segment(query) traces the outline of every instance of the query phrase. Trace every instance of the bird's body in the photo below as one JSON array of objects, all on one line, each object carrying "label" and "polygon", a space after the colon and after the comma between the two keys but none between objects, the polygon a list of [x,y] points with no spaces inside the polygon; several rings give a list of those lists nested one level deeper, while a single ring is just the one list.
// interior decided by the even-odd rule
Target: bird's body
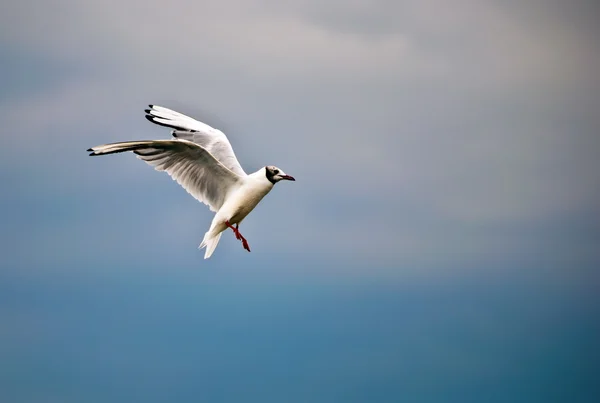
[{"label": "bird's body", "polygon": [[243,220],[258,204],[272,189],[274,185],[265,178],[264,167],[257,172],[249,175],[243,180],[238,189],[235,190],[215,215],[215,219],[225,219],[231,224],[240,224]]},{"label": "bird's body", "polygon": [[274,166],[266,166],[249,175],[243,171],[226,137],[222,132],[189,117],[166,108],[150,105],[150,109],[146,110],[148,120],[157,124],[173,128],[174,140],[155,140],[133,141],[107,144],[90,148],[91,155],[101,155],[131,151],[157,170],[166,172],[194,197],[209,206],[216,213],[209,228],[199,248],[206,247],[205,259],[211,256],[219,241],[222,232],[229,227],[234,231],[236,238],[242,241],[244,248],[250,251],[247,241],[239,232],[238,226],[244,219],[271,190],[279,180],[296,180]]}]

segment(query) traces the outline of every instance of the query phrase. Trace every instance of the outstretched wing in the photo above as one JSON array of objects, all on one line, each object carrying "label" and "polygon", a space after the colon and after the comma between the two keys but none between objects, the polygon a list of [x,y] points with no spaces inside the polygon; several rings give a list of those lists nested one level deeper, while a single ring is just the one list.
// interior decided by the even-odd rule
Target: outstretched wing
[{"label": "outstretched wing", "polygon": [[228,194],[238,186],[242,178],[237,174],[233,172],[216,159],[213,155],[200,145],[186,140],[150,140],[148,141],[136,141],[107,144],[90,148],[91,156],[131,151],[158,171],[165,171],[189,193],[198,200],[208,205],[212,211],[217,211],[223,204]]},{"label": "outstretched wing", "polygon": [[164,107],[153,105],[149,105],[150,109],[145,110],[147,119],[156,124],[168,127],[173,128],[172,135],[177,138],[188,140],[200,145],[213,155],[216,159],[233,172],[241,176],[245,176],[246,174],[240,165],[236,157],[229,141],[223,132],[208,125],[183,114]]}]

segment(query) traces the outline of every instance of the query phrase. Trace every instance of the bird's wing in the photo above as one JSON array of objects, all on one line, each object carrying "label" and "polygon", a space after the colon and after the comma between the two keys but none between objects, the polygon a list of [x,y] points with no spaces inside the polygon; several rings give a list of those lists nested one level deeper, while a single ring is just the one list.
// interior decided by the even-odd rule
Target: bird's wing
[{"label": "bird's wing", "polygon": [[136,141],[107,144],[90,148],[91,155],[101,155],[131,151],[158,171],[165,171],[189,193],[198,200],[208,205],[212,211],[217,211],[223,204],[229,193],[237,187],[243,178],[229,169],[220,162],[209,152],[201,146],[193,142],[185,140],[149,140],[145,141]]},{"label": "bird's wing", "polygon": [[233,172],[241,176],[246,175],[235,155],[231,145],[225,134],[221,131],[188,116],[161,106],[149,105],[150,109],[145,110],[147,119],[152,122],[162,126],[173,128],[172,135],[177,138],[188,140],[198,144],[203,147],[208,151],[219,161]]}]

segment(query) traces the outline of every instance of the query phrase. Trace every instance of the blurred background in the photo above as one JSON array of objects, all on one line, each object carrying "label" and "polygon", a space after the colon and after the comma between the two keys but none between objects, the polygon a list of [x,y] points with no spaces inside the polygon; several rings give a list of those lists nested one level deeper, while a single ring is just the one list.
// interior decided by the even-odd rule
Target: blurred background
[{"label": "blurred background", "polygon": [[[600,165],[598,5],[591,1],[339,1],[122,1],[27,0],[0,3],[0,240],[0,402],[126,402],[203,401],[236,402],[597,402],[600,395]],[[226,233],[210,261],[197,249],[213,215],[164,174],[156,172],[129,154],[89,159],[87,147],[123,140],[169,138],[169,130],[146,122],[143,111],[150,102],[180,111],[225,131],[247,173],[273,163],[297,178],[297,182],[279,184],[240,227],[253,252],[247,253],[231,233]]]}]

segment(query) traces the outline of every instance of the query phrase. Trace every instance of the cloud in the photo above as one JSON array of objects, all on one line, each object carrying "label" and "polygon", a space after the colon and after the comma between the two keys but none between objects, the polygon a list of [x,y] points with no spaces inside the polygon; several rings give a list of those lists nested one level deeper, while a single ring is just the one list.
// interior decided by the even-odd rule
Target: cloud
[{"label": "cloud", "polygon": [[[228,134],[244,167],[250,171],[268,163],[280,166],[300,179],[293,186],[279,187],[247,223],[257,234],[261,229],[286,234],[263,240],[293,254],[297,249],[345,263],[355,260],[391,265],[409,262],[453,262],[557,254],[546,246],[555,245],[569,255],[578,247],[566,236],[559,242],[546,231],[581,215],[597,221],[600,180],[596,154],[600,121],[593,107],[598,104],[600,56],[592,25],[582,23],[587,17],[557,4],[541,7],[542,2],[513,3],[460,1],[451,5],[438,1],[318,2],[314,1],[186,2],[159,3],[130,0],[111,8],[104,3],[24,2],[2,5],[1,52],[54,67],[50,74],[40,68],[32,71],[37,86],[22,86],[29,77],[14,73],[4,86],[12,91],[10,97],[0,98],[0,113],[5,129],[2,167],[18,167],[24,182],[43,166],[48,179],[59,189],[91,189],[108,198],[123,198],[131,181],[148,186],[164,186],[164,192],[176,192],[175,187],[135,159],[125,157],[90,161],[83,150],[98,143],[168,135],[163,129],[149,126],[140,114],[146,103],[166,104],[222,129]],[[186,222],[187,212],[170,212],[164,224]],[[136,205],[144,206],[145,195],[135,195]],[[61,198],[51,192],[45,198]]]}]

